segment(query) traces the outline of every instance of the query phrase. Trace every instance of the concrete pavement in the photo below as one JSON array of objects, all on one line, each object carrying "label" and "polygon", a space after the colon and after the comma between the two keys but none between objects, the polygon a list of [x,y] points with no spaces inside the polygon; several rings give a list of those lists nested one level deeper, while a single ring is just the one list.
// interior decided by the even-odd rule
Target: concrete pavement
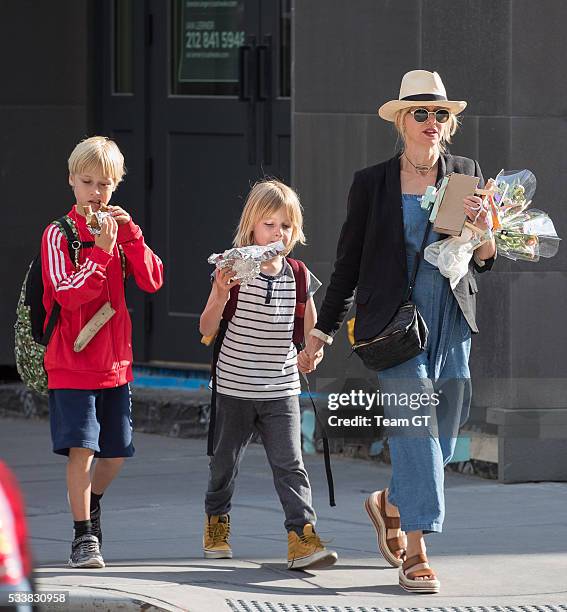
[{"label": "concrete pavement", "polygon": [[262,446],[251,445],[242,464],[232,514],[234,560],[204,560],[201,555],[203,499],[207,476],[205,441],[136,434],[136,455],[103,499],[104,556],[108,566],[101,570],[70,570],[65,567],[71,535],[71,518],[66,504],[65,460],[51,453],[48,424],[41,421],[0,419],[0,456],[15,470],[26,496],[33,546],[38,566],[38,583],[41,590],[70,591],[70,606],[48,609],[163,610],[217,611],[226,610],[314,610],[313,605],[335,610],[431,608],[467,606],[475,610],[495,606],[556,606],[556,610],[567,610],[567,483],[542,483],[507,485],[454,473],[446,474],[447,512],[444,533],[427,537],[429,558],[442,583],[441,594],[416,596],[405,593],[397,584],[397,573],[378,555],[374,534],[361,504],[368,493],[388,484],[389,466],[353,459],[333,458],[338,507],[328,507],[322,457],[306,457],[319,518],[318,531],[339,552],[340,563],[332,569],[309,572],[289,572],[285,565],[287,543],[282,514]]}]

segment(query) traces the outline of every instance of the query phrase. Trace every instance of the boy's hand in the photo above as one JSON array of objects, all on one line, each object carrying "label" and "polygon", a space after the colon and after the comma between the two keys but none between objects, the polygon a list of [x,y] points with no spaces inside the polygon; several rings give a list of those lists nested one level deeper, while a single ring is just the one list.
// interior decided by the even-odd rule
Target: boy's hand
[{"label": "boy's hand", "polygon": [[110,254],[111,254],[116,243],[118,228],[117,221],[112,216],[108,216],[103,219],[101,231],[99,235],[95,237],[95,245]]},{"label": "boy's hand", "polygon": [[131,217],[122,207],[112,205],[108,207],[111,209],[111,214],[118,224],[118,225],[122,225],[130,222]]},{"label": "boy's hand", "polygon": [[221,269],[216,269],[215,274],[214,287],[218,295],[221,300],[228,301],[231,288],[236,285],[240,285],[240,281],[234,279],[236,272],[232,270],[233,269],[228,267]]}]

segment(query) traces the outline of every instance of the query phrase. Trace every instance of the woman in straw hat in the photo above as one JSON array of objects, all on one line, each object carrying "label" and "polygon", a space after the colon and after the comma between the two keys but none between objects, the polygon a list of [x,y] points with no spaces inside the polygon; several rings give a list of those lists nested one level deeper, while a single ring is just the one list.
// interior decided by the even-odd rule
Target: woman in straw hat
[{"label": "woman in straw hat", "polygon": [[[373,493],[364,504],[377,532],[379,548],[386,560],[399,570],[399,584],[410,592],[437,593],[441,585],[427,558],[423,534],[441,532],[444,516],[443,469],[454,453],[458,429],[467,420],[470,404],[470,374],[468,364],[472,333],[478,333],[475,317],[477,287],[474,273],[490,270],[496,254],[494,241],[490,240],[476,250],[468,272],[453,290],[437,268],[421,258],[411,298],[430,330],[426,348],[420,355],[379,373],[379,391],[391,393],[388,403],[382,402],[386,417],[397,417],[396,427],[387,427],[392,467],[391,481],[387,489]],[[356,288],[355,341],[371,339],[379,335],[395,314],[404,298],[415,261],[423,242],[429,244],[444,237],[430,228],[428,211],[421,207],[421,197],[429,186],[439,185],[444,176],[450,173],[461,173],[482,178],[480,166],[473,160],[448,154],[446,147],[457,128],[457,116],[466,106],[466,102],[448,100],[442,80],[436,72],[414,70],[404,75],[398,99],[384,103],[377,112],[381,118],[394,123],[403,144],[401,153],[382,163],[356,172],[349,194],[347,216],[340,235],[335,266],[317,324],[299,358],[300,369],[311,372],[322,358],[323,345],[331,343],[352,303]],[[462,201],[465,215],[483,231],[490,228],[490,217],[479,196],[469,196]]]}]

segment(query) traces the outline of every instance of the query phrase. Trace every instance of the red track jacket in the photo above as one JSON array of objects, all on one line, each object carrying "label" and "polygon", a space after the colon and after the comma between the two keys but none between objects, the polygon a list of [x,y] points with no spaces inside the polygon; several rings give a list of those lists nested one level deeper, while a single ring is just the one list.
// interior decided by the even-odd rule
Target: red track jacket
[{"label": "red track jacket", "polygon": [[[124,283],[120,254],[116,245],[111,255],[98,247],[81,249],[78,270],[70,259],[66,238],[59,228],[52,224],[44,231],[41,250],[42,272],[44,287],[43,301],[47,314],[44,328],[56,299],[61,305],[61,313],[46,351],[44,361],[50,389],[96,389],[116,387],[132,381],[132,342],[131,323],[125,300]],[[133,275],[138,286],[145,292],[156,292],[163,285],[163,263],[146,244],[139,226],[131,222],[119,226],[117,240],[125,254],[127,276]],[[73,345],[81,329],[100,308],[108,300],[116,312],[81,352],[74,353]],[[68,213],[75,223],[81,240],[87,242],[94,239],[87,227],[85,218],[77,213],[75,207]]]}]

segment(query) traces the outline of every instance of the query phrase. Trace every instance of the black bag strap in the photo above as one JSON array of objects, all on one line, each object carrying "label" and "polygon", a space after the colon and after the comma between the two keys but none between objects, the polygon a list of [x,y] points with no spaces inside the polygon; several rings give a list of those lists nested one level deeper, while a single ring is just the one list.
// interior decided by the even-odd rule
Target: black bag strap
[{"label": "black bag strap", "polygon": [[307,386],[307,391],[314,411],[315,417],[321,428],[322,434],[325,466],[329,498],[329,505],[332,507],[336,507],[334,491],[334,485],[330,457],[329,441],[324,424],[320,420],[314,400],[311,393],[308,379],[306,375],[302,374]]},{"label": "black bag strap", "polygon": [[408,286],[408,290],[404,302],[410,301],[413,290],[418,271],[419,265],[425,248],[432,224],[427,219],[427,225],[421,245],[419,252],[416,252],[415,257],[412,275]]},{"label": "black bag strap", "polygon": [[60,314],[61,309],[61,305],[55,301],[54,305],[50,314],[48,322],[43,335],[39,343],[44,346],[47,346],[49,342],[54,329]]},{"label": "black bag strap", "polygon": [[[95,245],[94,241],[82,242],[78,239],[78,235],[71,219],[66,215],[53,222],[62,229],[67,240],[69,256],[76,268],[78,265],[78,253],[81,248],[91,248]],[[39,343],[46,347],[49,342],[60,314],[61,306],[56,300],[51,312],[43,335]]]}]

